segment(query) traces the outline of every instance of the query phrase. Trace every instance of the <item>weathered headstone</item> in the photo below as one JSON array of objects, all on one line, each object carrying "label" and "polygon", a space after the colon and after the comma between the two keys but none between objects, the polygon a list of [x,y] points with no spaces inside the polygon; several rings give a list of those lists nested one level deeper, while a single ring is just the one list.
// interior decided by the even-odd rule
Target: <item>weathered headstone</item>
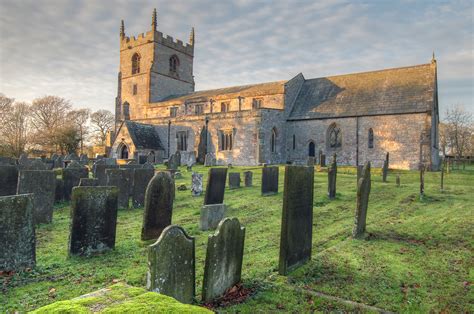
[{"label": "weathered headstone", "polygon": [[125,170],[125,176],[127,177],[128,187],[128,191],[130,198],[133,194],[134,176],[134,174],[135,169],[143,169],[141,165],[134,164],[130,165],[126,164],[128,165],[120,165],[119,167],[120,169]]},{"label": "weathered headstone", "polygon": [[362,177],[359,179],[357,189],[357,199],[355,217],[355,221],[352,233],[353,238],[358,238],[362,237],[365,232],[366,228],[366,221],[368,205],[369,198],[371,187],[370,162],[367,162],[363,169]]},{"label": "weathered headstone", "polygon": [[71,199],[72,188],[79,185],[80,181],[80,178],[88,178],[88,169],[79,164],[78,162],[73,160],[69,164],[63,171],[64,191],[63,195],[65,200],[68,201]]},{"label": "weathered headstone", "polygon": [[127,209],[129,208],[129,203],[130,195],[129,191],[131,182],[130,181],[130,177],[128,169],[106,169],[107,186],[114,186],[118,188],[118,208],[122,208]]},{"label": "weathered headstone", "polygon": [[187,235],[184,229],[179,226],[171,225],[164,230],[156,242],[148,247],[148,261],[147,284],[147,289],[156,292],[173,297],[183,303],[192,303],[194,298],[195,290],[195,242],[194,238]]},{"label": "weathered headstone", "polygon": [[103,164],[98,162],[97,161],[94,165],[94,177],[98,179],[99,181],[99,186],[105,186],[107,183],[106,169],[117,169],[118,167],[118,165],[106,165],[105,162]]},{"label": "weathered headstone", "polygon": [[328,195],[329,199],[334,199],[336,196],[336,188],[337,168],[337,159],[336,154],[333,154],[333,159],[328,169]]},{"label": "weathered headstone", "polygon": [[279,167],[263,167],[262,170],[262,180],[261,193],[263,196],[277,194],[278,192],[279,171]]},{"label": "weathered headstone", "polygon": [[177,150],[175,153],[175,162],[176,162],[178,167],[181,166],[181,161],[182,155],[180,150]]},{"label": "weathered headstone", "polygon": [[69,255],[90,255],[96,253],[100,253],[115,247],[117,215],[117,207],[118,189],[115,187],[98,186],[98,187],[85,186],[74,187],[72,192],[71,211],[71,222],[69,242]]},{"label": "weathered headstone", "polygon": [[207,145],[209,133],[207,131],[207,125],[206,125],[201,128],[201,129],[198,146],[197,158],[197,162],[201,164],[204,164],[207,151]]},{"label": "weathered headstone", "polygon": [[253,184],[253,173],[250,171],[245,171],[244,174],[244,181],[245,187],[251,187]]},{"label": "weathered headstone", "polygon": [[16,194],[18,179],[18,167],[13,165],[2,165],[4,166],[0,166],[0,196],[12,195]]},{"label": "weathered headstone", "polygon": [[99,180],[94,178],[81,178],[79,184],[79,186],[99,186]]},{"label": "weathered headstone", "polygon": [[145,202],[141,239],[144,240],[154,239],[158,238],[165,228],[171,224],[172,218],[173,202],[175,194],[175,184],[169,172],[160,171],[155,174],[149,183],[146,189]]},{"label": "weathered headstone", "polygon": [[281,275],[285,275],[290,271],[309,260],[311,258],[312,240],[313,204],[314,178],[314,167],[302,166],[286,166],[285,171],[283,205],[280,245],[279,272]]},{"label": "weathered headstone", "polygon": [[198,173],[193,172],[192,175],[192,183],[191,188],[192,196],[199,196],[202,194],[203,190],[203,175]]},{"label": "weathered headstone", "polygon": [[146,161],[153,164],[155,163],[155,154],[153,152],[149,152],[147,155],[147,159]]},{"label": "weathered headstone", "polygon": [[106,165],[108,165],[112,166],[117,165],[117,161],[116,158],[106,158],[102,159],[104,160]]},{"label": "weathered headstone", "polygon": [[154,169],[146,168],[136,169],[135,168],[134,172],[132,200],[133,207],[138,208],[144,206],[145,200],[145,193],[148,185],[150,181],[154,175]]},{"label": "weathered headstone", "polygon": [[226,206],[223,204],[211,204],[207,205],[203,205],[201,209],[200,216],[200,230],[206,231],[207,230],[212,230],[216,229],[220,221],[224,218],[225,214]]},{"label": "weathered headstone", "polygon": [[41,159],[35,159],[31,161],[28,166],[27,166],[23,169],[32,170],[48,170],[47,167]]},{"label": "weathered headstone", "polygon": [[30,159],[29,161],[27,154],[23,153],[24,154],[21,154],[18,160],[18,164],[21,169],[27,168],[30,163]]},{"label": "weathered headstone", "polygon": [[53,168],[63,168],[64,166],[64,162],[63,164],[64,157],[61,155],[58,156],[54,159],[53,160],[54,164],[53,162]]},{"label": "weathered headstone", "polygon": [[240,188],[240,173],[229,173],[229,188],[232,189]]},{"label": "weathered headstone", "polygon": [[56,177],[54,171],[48,170],[21,170],[19,176],[17,194],[33,194],[32,201],[33,199],[34,215],[34,220],[35,224],[46,223],[51,223],[52,221],[53,211],[55,198],[56,182]]},{"label": "weathered headstone", "polygon": [[224,200],[224,196],[226,181],[227,172],[227,168],[211,168],[209,171],[207,184],[205,194],[204,205],[214,204],[222,204]]},{"label": "weathered headstone", "polygon": [[173,170],[177,170],[180,164],[180,156],[177,151],[176,153],[171,155],[168,160],[167,169]]},{"label": "weathered headstone", "polygon": [[64,182],[62,178],[56,178],[55,198],[55,202],[60,202],[64,200]]},{"label": "weathered headstone", "polygon": [[203,302],[208,302],[224,294],[230,288],[241,281],[241,274],[243,257],[245,234],[245,228],[241,226],[237,218],[226,218],[219,223],[217,230],[213,235],[209,235],[207,249],[204,272],[202,295]]},{"label": "weathered headstone", "polygon": [[32,195],[16,195],[0,197],[0,241],[1,245],[0,254],[0,272],[16,271],[28,268],[32,268],[36,265],[35,236],[35,230],[33,218],[33,206]]},{"label": "weathered headstone", "polygon": [[89,159],[87,155],[85,154],[81,154],[79,160],[80,163],[84,166],[85,166],[89,163]]},{"label": "weathered headstone", "polygon": [[213,153],[207,153],[205,156],[204,166],[208,167],[215,166],[216,164],[216,158]]},{"label": "weathered headstone", "polygon": [[389,154],[387,151],[386,157],[383,164],[382,172],[382,176],[383,182],[387,182],[387,178],[389,166]]}]

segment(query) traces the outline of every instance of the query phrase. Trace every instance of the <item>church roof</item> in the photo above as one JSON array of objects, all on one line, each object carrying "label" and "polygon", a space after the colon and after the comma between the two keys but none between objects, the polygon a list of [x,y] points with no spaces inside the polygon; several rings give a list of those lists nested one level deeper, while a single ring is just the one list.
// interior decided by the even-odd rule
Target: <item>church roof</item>
[{"label": "church roof", "polygon": [[132,121],[127,120],[125,123],[131,138],[134,144],[137,149],[145,149],[164,150],[161,141],[157,132],[154,125],[144,124]]},{"label": "church roof", "polygon": [[295,101],[289,120],[330,118],[388,114],[415,113],[431,111],[434,99],[436,82],[434,66],[430,64],[424,64],[415,66],[352,74],[318,78],[306,80],[303,84]]}]

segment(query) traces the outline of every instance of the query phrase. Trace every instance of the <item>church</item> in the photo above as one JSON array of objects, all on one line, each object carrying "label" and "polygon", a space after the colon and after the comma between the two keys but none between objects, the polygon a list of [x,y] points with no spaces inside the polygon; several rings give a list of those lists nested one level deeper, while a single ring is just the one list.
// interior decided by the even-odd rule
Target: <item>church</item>
[{"label": "church", "polygon": [[438,111],[437,64],[434,55],[430,63],[359,73],[306,79],[302,73],[286,80],[208,90],[196,91],[193,70],[194,51],[196,42],[193,28],[188,42],[173,39],[157,30],[156,9],[152,15],[151,30],[136,36],[126,36],[123,20],[120,29],[120,63],[115,111],[115,129],[111,137],[109,156],[121,159],[135,159],[141,162],[152,156],[156,162],[161,162],[177,151],[183,156],[195,155],[201,163],[207,153],[213,154],[218,165],[301,164],[306,163],[309,157],[330,156],[336,153],[340,165],[361,165],[368,161],[375,167],[381,167],[386,154],[390,152],[390,167],[396,169],[417,169],[421,162],[435,171],[439,166],[438,135],[439,115]]}]

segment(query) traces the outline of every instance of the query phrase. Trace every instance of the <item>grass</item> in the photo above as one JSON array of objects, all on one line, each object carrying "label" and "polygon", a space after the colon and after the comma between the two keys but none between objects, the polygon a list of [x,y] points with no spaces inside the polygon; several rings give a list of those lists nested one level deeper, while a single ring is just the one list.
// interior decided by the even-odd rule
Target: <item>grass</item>
[{"label": "grass", "polygon": [[[382,183],[380,169],[372,169],[372,190],[369,203],[366,240],[354,240],[350,238],[354,217],[356,186],[355,168],[338,167],[336,200],[329,201],[327,197],[327,173],[316,171],[315,176],[312,260],[286,277],[277,275],[284,168],[280,167],[280,192],[275,196],[260,197],[261,167],[234,167],[231,171],[254,171],[254,187],[234,190],[226,189],[225,202],[228,207],[227,216],[236,216],[246,228],[246,237],[243,266],[243,284],[255,291],[244,303],[221,308],[218,312],[270,312],[279,311],[296,312],[354,310],[354,306],[317,296],[312,291],[397,312],[474,312],[472,285],[474,281],[473,241],[474,237],[474,169],[458,170],[445,175],[445,191],[439,189],[440,173],[425,173],[425,198],[419,199],[419,173],[414,171],[391,171],[387,183]],[[142,242],[140,237],[143,209],[120,210],[118,216],[116,249],[100,256],[67,258],[67,246],[70,220],[68,204],[58,204],[51,224],[37,227],[37,267],[29,272],[19,272],[9,278],[0,277],[3,282],[0,297],[0,312],[29,311],[56,301],[70,299],[110,285],[118,280],[139,287],[145,287],[145,277],[147,266],[146,247],[154,241]],[[208,232],[200,232],[198,223],[203,197],[192,197],[189,190],[177,191],[173,214],[173,223],[183,226],[190,235],[196,237],[196,284],[198,301],[200,297]],[[190,189],[191,174],[182,167],[183,178],[177,180],[176,185],[186,184]],[[195,167],[195,171],[202,173],[206,182],[208,168]],[[395,182],[397,173],[401,178],[401,186],[397,188]]]}]

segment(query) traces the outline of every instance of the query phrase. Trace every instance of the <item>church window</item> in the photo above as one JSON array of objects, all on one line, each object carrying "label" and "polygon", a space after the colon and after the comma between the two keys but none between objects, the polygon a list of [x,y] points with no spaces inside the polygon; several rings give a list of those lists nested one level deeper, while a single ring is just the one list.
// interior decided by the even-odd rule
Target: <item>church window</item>
[{"label": "church window", "polygon": [[228,102],[222,102],[221,105],[221,112],[229,112],[230,107],[230,103]]},{"label": "church window", "polygon": [[187,149],[187,132],[185,131],[181,131],[176,133],[177,141],[177,150],[182,151],[186,151]]},{"label": "church window", "polygon": [[137,95],[137,91],[138,87],[137,89],[137,84],[133,84],[133,95]]},{"label": "church window", "polygon": [[293,144],[292,147],[294,151],[296,148],[296,137],[297,136],[293,135]]},{"label": "church window", "polygon": [[340,127],[334,123],[333,122],[328,129],[328,137],[327,135],[328,141],[328,146],[331,148],[340,148],[342,145],[342,135]]},{"label": "church window", "polygon": [[202,114],[203,112],[203,106],[202,104],[199,104],[195,105],[195,114],[198,115]]},{"label": "church window", "polygon": [[315,145],[313,141],[310,141],[308,145],[308,156],[311,157],[315,157]]},{"label": "church window", "polygon": [[170,110],[170,117],[176,117],[177,115],[178,108],[176,107],[171,107]]},{"label": "church window", "polygon": [[175,55],[174,55],[170,57],[169,62],[169,71],[172,73],[177,73],[177,70],[179,66],[179,60],[177,56]]},{"label": "church window", "polygon": [[233,134],[232,130],[226,130],[220,132],[220,150],[224,151],[228,151],[232,150],[233,144]]},{"label": "church window", "polygon": [[277,133],[275,128],[272,129],[271,140],[271,152],[274,153],[276,152],[276,143]]},{"label": "church window", "polygon": [[122,147],[120,149],[120,159],[128,159],[128,154],[129,154],[127,145],[123,144],[122,143]]},{"label": "church window", "polygon": [[261,107],[263,103],[263,99],[259,98],[254,98],[252,102],[252,105],[253,109],[257,109],[261,108]]},{"label": "church window", "polygon": [[136,74],[140,73],[140,55],[138,53],[134,53],[132,57],[132,74]]},{"label": "church window", "polygon": [[374,148],[374,135],[373,130],[371,127],[368,132],[368,148]]}]

